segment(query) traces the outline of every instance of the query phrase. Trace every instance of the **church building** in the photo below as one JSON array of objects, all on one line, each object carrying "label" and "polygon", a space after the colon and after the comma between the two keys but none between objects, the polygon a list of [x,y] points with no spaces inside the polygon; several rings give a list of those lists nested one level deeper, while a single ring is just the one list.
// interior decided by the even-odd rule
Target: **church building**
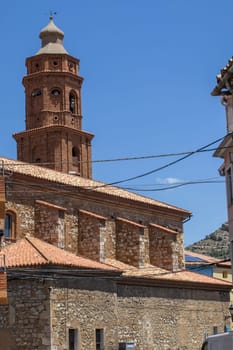
[{"label": "church building", "polygon": [[25,89],[26,121],[25,130],[13,134],[17,147],[17,160],[0,157],[0,349],[9,350],[171,350],[199,350],[205,334],[223,330],[228,322],[229,293],[231,289],[230,283],[185,270],[184,262],[183,229],[184,223],[192,214],[187,210],[121,189],[93,179],[91,143],[94,135],[82,129],[82,104],[81,96],[83,79],[79,74],[79,60],[69,54],[63,45],[64,34],[55,24],[51,16],[49,24],[40,31],[41,47],[35,55],[26,59],[27,72],[22,81]]}]

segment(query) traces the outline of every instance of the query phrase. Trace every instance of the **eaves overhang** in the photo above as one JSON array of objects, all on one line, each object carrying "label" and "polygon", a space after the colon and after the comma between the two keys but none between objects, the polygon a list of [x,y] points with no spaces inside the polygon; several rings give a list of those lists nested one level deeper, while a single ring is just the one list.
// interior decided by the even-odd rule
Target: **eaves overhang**
[{"label": "eaves overhang", "polygon": [[232,147],[233,147],[233,135],[231,132],[229,135],[228,133],[217,148],[213,155],[215,157],[224,158],[225,153],[227,148]]},{"label": "eaves overhang", "polygon": [[138,285],[144,286],[165,287],[182,289],[209,290],[229,293],[232,289],[232,283],[228,282],[222,283],[218,283],[217,279],[216,278],[216,283],[200,282],[194,281],[169,280],[170,279],[157,278],[155,279],[143,277],[138,277],[122,276],[118,281],[117,283],[120,284],[135,285],[140,286]]},{"label": "eaves overhang", "polygon": [[66,132],[66,131],[75,133],[79,135],[84,135],[91,140],[94,136],[94,134],[81,130],[63,125],[59,125],[53,124],[55,125],[48,125],[41,127],[36,128],[27,130],[13,134],[13,138],[16,140],[22,137],[27,136],[33,134],[37,134],[41,133],[50,132],[50,133],[56,131],[62,132]]},{"label": "eaves overhang", "polygon": [[217,84],[214,88],[211,93],[212,96],[218,96],[227,95],[231,94],[228,81],[231,77],[233,73],[233,63],[232,59],[231,59],[228,65],[221,70],[221,74],[218,76],[217,77]]}]

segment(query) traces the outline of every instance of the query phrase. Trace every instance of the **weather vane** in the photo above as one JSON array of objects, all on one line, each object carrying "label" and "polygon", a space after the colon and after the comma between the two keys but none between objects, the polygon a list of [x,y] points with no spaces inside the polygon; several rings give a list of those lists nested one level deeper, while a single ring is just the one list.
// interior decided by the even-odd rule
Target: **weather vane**
[{"label": "weather vane", "polygon": [[50,11],[50,19],[53,19],[54,16],[57,15],[57,11],[51,10]]}]

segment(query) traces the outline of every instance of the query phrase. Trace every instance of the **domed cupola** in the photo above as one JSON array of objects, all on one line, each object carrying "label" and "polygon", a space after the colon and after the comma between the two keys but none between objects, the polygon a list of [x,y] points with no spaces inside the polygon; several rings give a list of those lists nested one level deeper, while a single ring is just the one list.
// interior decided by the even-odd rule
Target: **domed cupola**
[{"label": "domed cupola", "polygon": [[38,50],[37,55],[42,54],[68,54],[68,53],[63,46],[62,39],[63,41],[64,36],[64,32],[61,30],[54,24],[52,15],[51,17],[50,15],[50,21],[47,26],[42,29],[39,36],[41,40],[41,47],[39,51]]}]

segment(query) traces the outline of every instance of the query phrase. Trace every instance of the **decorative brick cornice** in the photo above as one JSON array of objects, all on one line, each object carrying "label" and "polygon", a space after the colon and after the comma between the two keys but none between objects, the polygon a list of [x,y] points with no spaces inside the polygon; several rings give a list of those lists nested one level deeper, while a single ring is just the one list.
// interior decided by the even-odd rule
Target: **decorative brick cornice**
[{"label": "decorative brick cornice", "polygon": [[46,126],[32,129],[28,130],[13,134],[13,136],[15,139],[16,140],[23,136],[35,133],[43,133],[43,135],[46,131],[51,132],[58,131],[62,132],[69,131],[67,132],[72,132],[79,135],[86,135],[84,136],[90,139],[91,139],[95,136],[94,135],[85,131],[81,130],[62,125],[48,125]]}]

